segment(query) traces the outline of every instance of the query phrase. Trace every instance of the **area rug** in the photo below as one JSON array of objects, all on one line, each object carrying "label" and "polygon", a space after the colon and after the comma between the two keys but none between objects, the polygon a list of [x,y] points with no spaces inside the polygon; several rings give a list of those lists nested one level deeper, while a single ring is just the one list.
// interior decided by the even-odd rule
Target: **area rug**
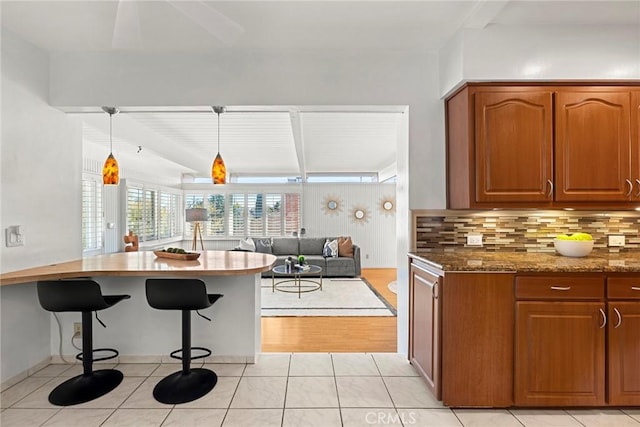
[{"label": "area rug", "polygon": [[389,290],[390,291],[395,294],[397,294],[397,281],[392,281],[387,285]]},{"label": "area rug", "polygon": [[[271,279],[264,278],[262,282],[262,293],[261,298],[262,316],[266,317],[283,316],[396,316],[396,311],[366,280],[358,278],[324,278],[322,290],[312,292],[302,293],[299,299],[297,293],[289,293],[277,291],[272,292]],[[288,290],[294,290],[292,282],[279,285]]]}]

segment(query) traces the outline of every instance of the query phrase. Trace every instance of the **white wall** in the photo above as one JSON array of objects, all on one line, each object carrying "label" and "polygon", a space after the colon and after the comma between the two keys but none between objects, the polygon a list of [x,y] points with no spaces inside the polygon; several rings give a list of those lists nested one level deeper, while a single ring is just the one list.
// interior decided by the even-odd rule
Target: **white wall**
[{"label": "white wall", "polygon": [[[361,267],[378,267],[395,268],[397,264],[396,259],[396,211],[385,213],[380,207],[383,199],[390,198],[396,200],[395,184],[325,184],[313,183],[304,185],[303,222],[308,237],[327,236],[351,236],[354,243],[361,248]],[[328,214],[327,210],[323,209],[323,203],[329,196],[336,197],[341,203],[340,211],[334,214]],[[353,211],[357,205],[367,211],[368,221],[353,221]]]},{"label": "white wall", "polygon": [[[631,80],[640,78],[640,16],[636,26],[588,26],[582,25],[566,26],[515,26],[491,25],[483,29],[466,29],[447,44],[441,53],[443,67],[441,79],[441,94],[446,94],[460,81],[456,76],[461,76],[464,81],[517,80]],[[456,79],[448,79],[453,74]]]},{"label": "white wall", "polygon": [[[2,239],[0,254],[2,272],[81,258],[81,202],[80,198],[81,180],[81,133],[79,124],[60,111],[48,105],[49,65],[47,55],[30,45],[2,31],[2,77],[1,172],[1,213],[0,224]],[[0,287],[2,367],[0,377],[3,381],[50,357],[49,314],[39,307],[34,285]],[[25,246],[6,248],[4,230],[8,225],[19,225],[24,228]]]}]

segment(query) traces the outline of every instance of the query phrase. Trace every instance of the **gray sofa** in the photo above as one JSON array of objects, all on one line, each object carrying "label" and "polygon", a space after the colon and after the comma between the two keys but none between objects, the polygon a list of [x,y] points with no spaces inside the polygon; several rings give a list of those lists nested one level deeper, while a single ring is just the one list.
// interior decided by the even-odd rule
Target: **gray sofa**
[{"label": "gray sofa", "polygon": [[[299,255],[304,255],[305,259],[308,264],[320,266],[322,269],[322,277],[359,277],[361,273],[360,248],[354,244],[353,247],[353,257],[324,257],[323,252],[324,244],[327,239],[332,240],[338,238],[316,237],[301,238],[293,237],[273,237],[271,240],[271,252],[267,248],[258,246],[257,251],[276,254],[277,260],[274,266],[284,264],[284,261],[290,256],[295,258]],[[261,273],[263,277],[271,277],[271,271]],[[254,239],[255,240],[269,240],[267,239]]]}]

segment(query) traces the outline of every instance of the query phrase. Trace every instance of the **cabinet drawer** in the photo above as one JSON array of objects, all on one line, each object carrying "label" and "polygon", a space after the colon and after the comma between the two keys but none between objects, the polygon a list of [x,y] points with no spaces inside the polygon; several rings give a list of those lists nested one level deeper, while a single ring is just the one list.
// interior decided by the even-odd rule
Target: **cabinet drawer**
[{"label": "cabinet drawer", "polygon": [[640,299],[640,276],[635,277],[607,277],[607,298],[626,299]]},{"label": "cabinet drawer", "polygon": [[573,276],[524,276],[516,277],[516,299],[551,299],[556,300],[560,299],[583,300],[603,299],[605,295],[605,282],[603,276],[591,276],[587,277]]}]

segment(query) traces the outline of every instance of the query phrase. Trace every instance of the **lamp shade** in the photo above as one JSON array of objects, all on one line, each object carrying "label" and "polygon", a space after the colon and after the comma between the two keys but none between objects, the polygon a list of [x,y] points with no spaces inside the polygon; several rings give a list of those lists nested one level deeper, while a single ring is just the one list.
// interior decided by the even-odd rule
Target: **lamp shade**
[{"label": "lamp shade", "polygon": [[222,158],[220,154],[218,153],[212,165],[211,173],[214,184],[226,184],[226,167]]},{"label": "lamp shade", "polygon": [[119,181],[119,169],[118,164],[115,158],[112,153],[110,153],[104,164],[102,174],[103,172],[103,184],[108,185],[118,185]]},{"label": "lamp shade", "polygon": [[207,212],[205,208],[188,208],[190,209],[186,209],[186,220],[187,222],[191,222],[206,221],[207,219]]}]

